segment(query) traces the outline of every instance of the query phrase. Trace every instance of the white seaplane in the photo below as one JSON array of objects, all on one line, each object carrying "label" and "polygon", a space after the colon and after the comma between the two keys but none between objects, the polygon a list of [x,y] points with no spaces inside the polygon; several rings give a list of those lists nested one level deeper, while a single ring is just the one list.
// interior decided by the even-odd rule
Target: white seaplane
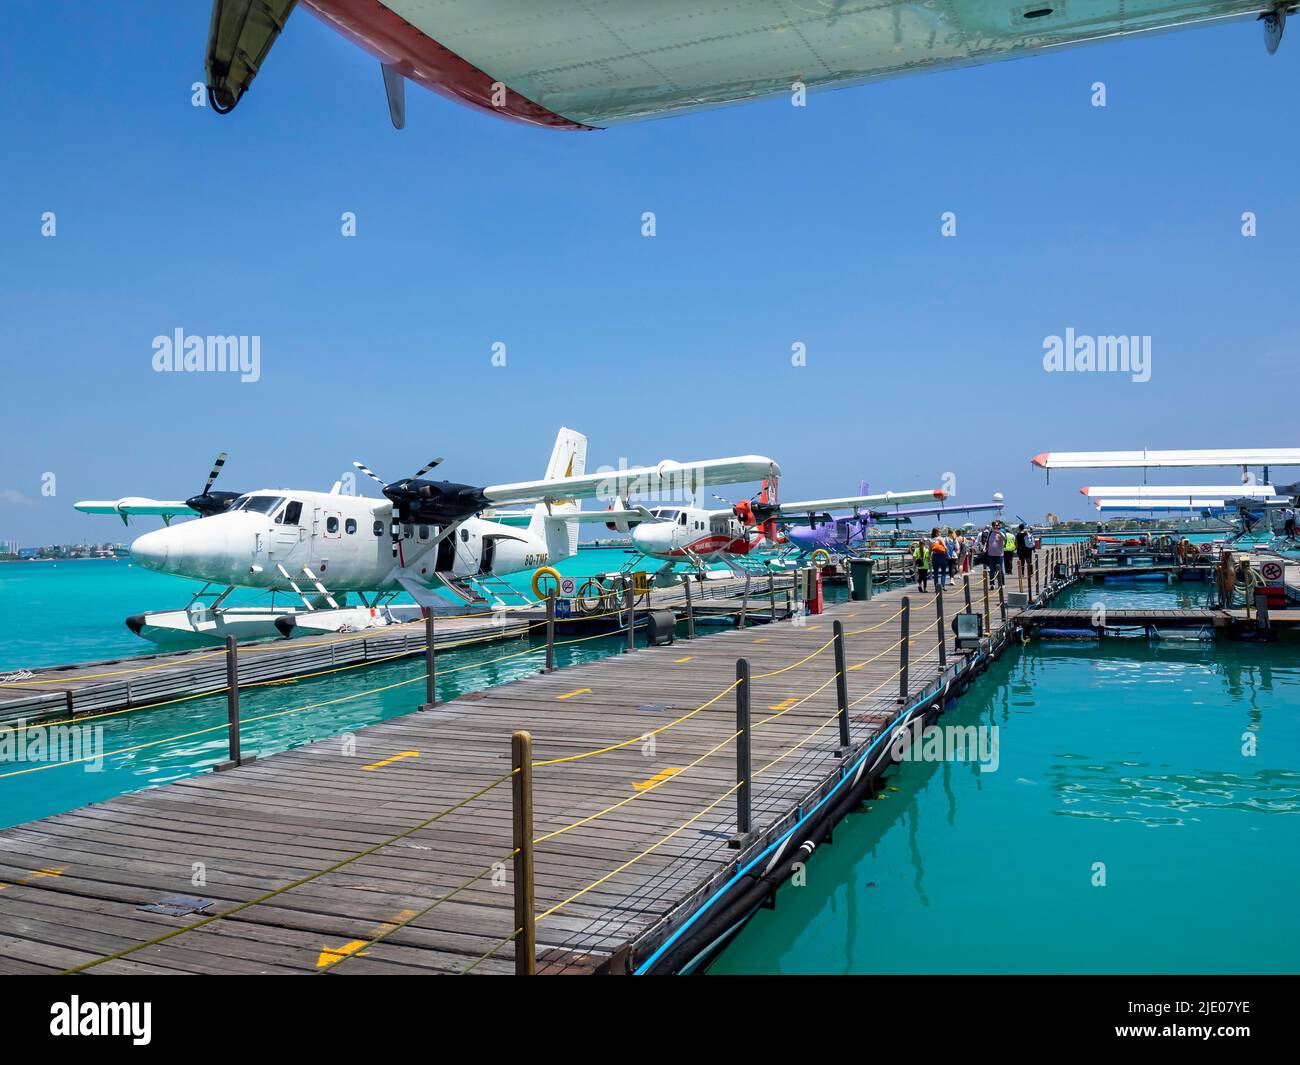
[{"label": "white seaplane", "polygon": [[765,544],[775,545],[779,542],[774,525],[777,518],[809,518],[836,510],[886,507],[942,500],[948,496],[942,488],[905,492],[892,492],[793,502],[776,502],[768,499],[766,489],[761,497],[710,510],[693,505],[662,506],[644,511],[640,521],[623,517],[611,521],[611,526],[630,532],[633,547],[642,555],[665,563],[656,576],[670,573],[679,563],[686,563],[698,573],[707,573],[710,562],[719,561],[736,571],[744,571],[737,561]]},{"label": "white seaplane", "polygon": [[[383,499],[344,494],[338,481],[329,492],[267,488],[243,494],[210,491],[225,457],[220,458],[202,494],[183,502],[135,498],[75,503],[83,512],[159,515],[169,524],[135,539],[131,557],[146,568],[207,582],[184,609],[140,614],[126,620],[133,633],[166,647],[194,646],[223,640],[357,630],[415,619],[424,607],[436,611],[488,603],[505,606],[504,595],[519,595],[501,576],[555,563],[575,553],[580,522],[641,517],[642,511],[581,511],[581,500],[697,490],[703,486],[756,481],[779,476],[779,466],[769,458],[753,455],[683,463],[667,460],[654,466],[586,474],[587,438],[574,430],[561,428],[544,479],[483,487],[424,478],[442,459],[435,459],[411,476],[387,483],[359,462],[356,467],[382,485]],[[289,608],[223,606],[237,587],[292,593],[299,605]],[[527,526],[502,524],[479,516],[497,505],[532,505]],[[393,599],[405,590],[418,605],[394,605]],[[198,520],[169,523],[177,515],[197,515]]]}]

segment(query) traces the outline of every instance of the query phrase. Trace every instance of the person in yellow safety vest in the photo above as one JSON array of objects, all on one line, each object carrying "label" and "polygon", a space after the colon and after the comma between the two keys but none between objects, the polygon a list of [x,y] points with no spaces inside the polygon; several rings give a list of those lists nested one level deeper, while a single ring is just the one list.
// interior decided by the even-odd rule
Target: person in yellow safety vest
[{"label": "person in yellow safety vest", "polygon": [[911,554],[914,559],[919,591],[926,591],[930,564],[930,546],[928,540],[923,538],[914,541],[911,550]]}]

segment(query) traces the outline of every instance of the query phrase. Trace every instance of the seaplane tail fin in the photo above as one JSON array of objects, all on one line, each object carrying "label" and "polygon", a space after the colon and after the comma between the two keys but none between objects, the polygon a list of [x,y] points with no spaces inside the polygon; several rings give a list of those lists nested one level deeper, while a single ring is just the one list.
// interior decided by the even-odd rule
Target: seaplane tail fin
[{"label": "seaplane tail fin", "polygon": [[[578,513],[582,507],[578,499],[563,499],[534,505],[528,530],[530,534],[546,540],[549,562],[557,562],[576,553],[579,530],[578,522],[565,520],[566,516]],[[559,431],[545,475],[546,482],[585,475],[588,441],[584,435],[574,430],[562,427]]]}]

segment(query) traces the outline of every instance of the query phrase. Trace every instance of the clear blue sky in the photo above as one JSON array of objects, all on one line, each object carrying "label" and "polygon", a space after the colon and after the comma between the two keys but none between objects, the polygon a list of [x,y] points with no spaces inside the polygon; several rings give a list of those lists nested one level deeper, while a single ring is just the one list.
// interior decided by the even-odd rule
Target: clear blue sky
[{"label": "clear blue sky", "polygon": [[[812,96],[801,111],[783,99],[590,134],[543,132],[492,119],[412,87],[404,132],[389,127],[377,63],[299,9],[248,95],[230,117],[190,106],[190,83],[201,78],[209,4],[141,4],[9,5],[0,51],[8,89],[0,97],[6,159],[0,201],[0,292],[5,402],[0,445],[0,537],[32,542],[118,538],[117,523],[71,512],[73,500],[133,494],[183,496],[198,490],[215,451],[232,453],[222,487],[327,486],[358,457],[394,479],[442,453],[447,477],[484,484],[540,476],[558,423],[589,434],[592,464],[760,452],[783,463],[785,498],[936,484],[950,470],[965,500],[1003,490],[1014,513],[1085,515],[1077,488],[1099,475],[1042,477],[1027,460],[1045,449],[1295,445],[1297,324],[1291,303],[1300,230],[1291,106],[1300,83],[1300,33],[1269,58],[1253,21],[1128,40]],[[152,337],[176,330],[262,337],[260,382],[152,372]],[[1152,380],[1044,373],[1043,338],[1065,331],[1153,336]],[[957,212],[958,237],[940,238],[940,213]],[[357,212],[359,236],[340,237],[340,214]],[[1259,236],[1242,238],[1240,215],[1258,212]],[[1090,85],[1105,81],[1110,105],[1090,107]],[[57,212],[58,237],[40,237],[43,211]],[[640,236],[640,215],[657,212],[658,237]],[[508,367],[489,365],[493,342],[507,344]],[[808,366],[789,365],[793,342],[807,344]],[[41,497],[44,472],[57,474],[57,496]]]}]

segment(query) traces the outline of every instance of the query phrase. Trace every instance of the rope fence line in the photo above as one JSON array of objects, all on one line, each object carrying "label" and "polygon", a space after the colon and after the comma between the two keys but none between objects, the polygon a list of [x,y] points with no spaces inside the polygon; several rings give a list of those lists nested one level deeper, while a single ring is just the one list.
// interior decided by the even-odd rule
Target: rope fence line
[{"label": "rope fence line", "polygon": [[318,975],[328,972],[349,958],[357,956],[366,949],[384,940],[389,936],[431,912],[444,903],[466,890],[505,862],[512,859],[518,853],[518,849],[513,849],[425,907],[398,921],[384,924],[379,932],[346,954],[340,953],[324,966],[319,966],[313,975]]},{"label": "rope fence line", "polygon": [[233,916],[371,855],[443,819],[513,778],[516,773],[512,770],[424,821],[318,871],[311,873],[222,912],[210,915],[181,928],[172,929],[162,935],[65,970],[59,975],[70,975],[82,972],[107,962],[120,959],[148,947],[157,945],[220,920]]}]

